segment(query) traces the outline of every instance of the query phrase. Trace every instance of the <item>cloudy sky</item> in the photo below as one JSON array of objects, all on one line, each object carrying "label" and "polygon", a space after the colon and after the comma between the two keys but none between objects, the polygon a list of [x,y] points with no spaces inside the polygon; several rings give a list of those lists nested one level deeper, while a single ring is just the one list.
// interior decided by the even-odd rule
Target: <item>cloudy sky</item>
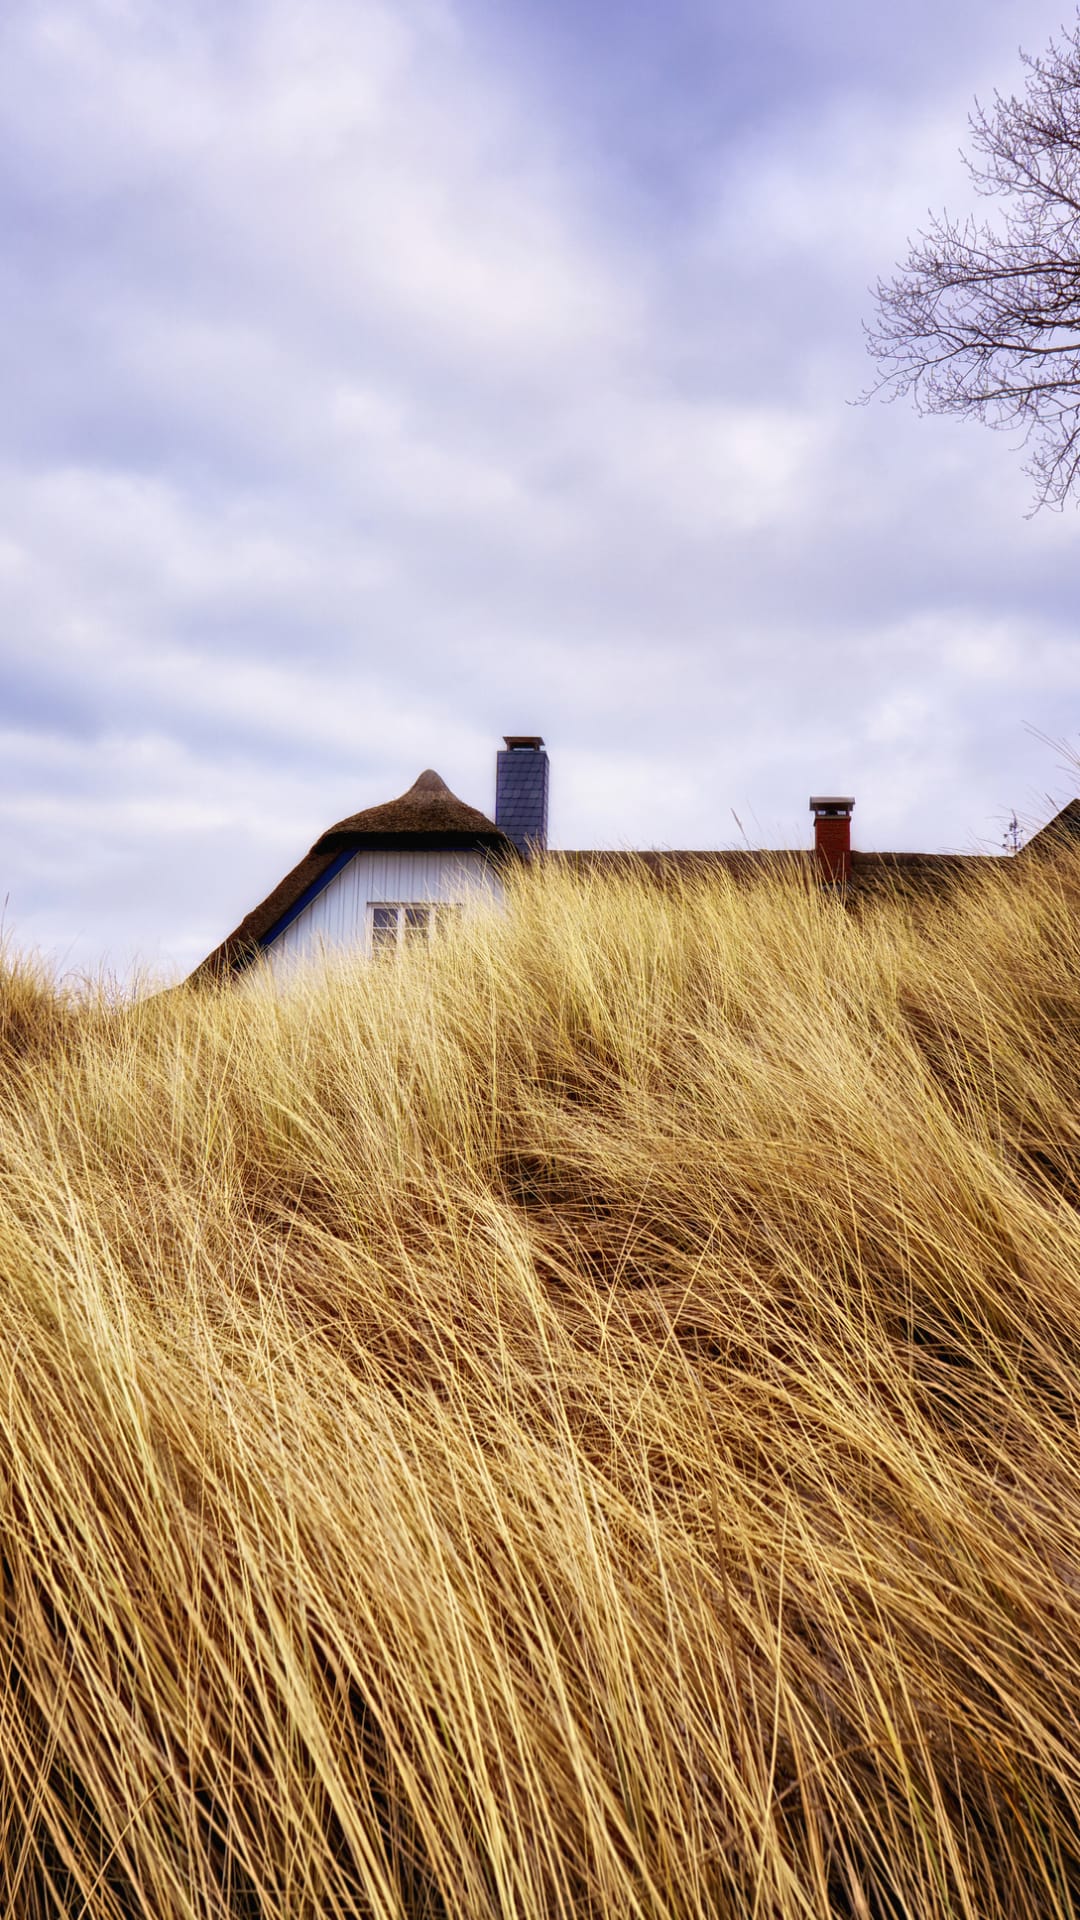
[{"label": "cloudy sky", "polygon": [[8,938],[72,970],[183,972],[223,936],[333,819],[398,793],[430,764],[466,799],[489,809],[501,734],[541,731],[551,751],[554,845],[807,845],[810,791],[854,792],[856,845],[996,850],[1011,809],[1036,826],[1080,786],[1054,741],[1080,742],[1076,510],[1026,518],[1032,489],[1013,441],[973,424],[918,419],[907,405],[851,405],[873,375],[861,338],[872,281],[891,268],[928,212],[969,197],[959,155],[973,98],[1021,84],[1018,45],[1038,53],[1063,18],[1059,0],[909,0],[902,12],[841,0],[228,0],[6,0],[0,15],[0,610],[0,889]]}]

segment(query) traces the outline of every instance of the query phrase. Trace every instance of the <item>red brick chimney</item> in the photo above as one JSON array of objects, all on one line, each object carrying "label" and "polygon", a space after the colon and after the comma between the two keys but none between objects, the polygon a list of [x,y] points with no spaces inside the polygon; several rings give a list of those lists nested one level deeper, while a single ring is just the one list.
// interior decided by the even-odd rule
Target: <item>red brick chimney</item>
[{"label": "red brick chimney", "polygon": [[812,796],[809,803],[815,822],[815,853],[820,881],[828,885],[843,885],[849,880],[851,869],[851,814],[855,803],[852,797]]}]

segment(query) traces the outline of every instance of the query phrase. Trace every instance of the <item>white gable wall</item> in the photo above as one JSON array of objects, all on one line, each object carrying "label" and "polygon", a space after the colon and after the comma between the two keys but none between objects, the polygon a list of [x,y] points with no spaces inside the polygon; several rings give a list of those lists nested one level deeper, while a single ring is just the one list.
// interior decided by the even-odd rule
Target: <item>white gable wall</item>
[{"label": "white gable wall", "polygon": [[368,904],[375,902],[440,902],[454,904],[502,904],[503,886],[489,859],[480,851],[432,850],[403,851],[359,851],[264,951],[265,959],[276,968],[344,949],[369,952]]}]

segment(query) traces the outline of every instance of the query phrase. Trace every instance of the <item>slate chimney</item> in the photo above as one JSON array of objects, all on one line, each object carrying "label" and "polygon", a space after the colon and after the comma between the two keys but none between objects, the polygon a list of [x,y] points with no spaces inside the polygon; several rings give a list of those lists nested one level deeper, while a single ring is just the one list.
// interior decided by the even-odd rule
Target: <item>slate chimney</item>
[{"label": "slate chimney", "polygon": [[505,736],[505,749],[497,753],[495,822],[526,858],[547,849],[548,788],[549,761],[540,736]]},{"label": "slate chimney", "polygon": [[819,878],[826,885],[841,885],[849,881],[851,869],[851,815],[855,803],[852,797],[811,796],[809,803],[815,821],[815,852]]}]

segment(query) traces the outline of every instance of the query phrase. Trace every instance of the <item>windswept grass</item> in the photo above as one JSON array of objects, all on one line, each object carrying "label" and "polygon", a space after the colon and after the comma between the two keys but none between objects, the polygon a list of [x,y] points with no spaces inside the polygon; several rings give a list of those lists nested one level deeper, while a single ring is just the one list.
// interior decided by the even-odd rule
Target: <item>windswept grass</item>
[{"label": "windswept grass", "polygon": [[0,1662],[0,1911],[14,1916],[315,1917],[690,1920],[699,1915],[997,1920],[1073,1915],[1080,1907],[1080,865],[1000,864],[948,906],[884,902],[855,916],[781,872],[750,890],[530,881],[505,920],[465,924],[429,955],[299,977],[289,990],[183,991],[127,1007],[68,1002],[14,963],[0,986]]}]

